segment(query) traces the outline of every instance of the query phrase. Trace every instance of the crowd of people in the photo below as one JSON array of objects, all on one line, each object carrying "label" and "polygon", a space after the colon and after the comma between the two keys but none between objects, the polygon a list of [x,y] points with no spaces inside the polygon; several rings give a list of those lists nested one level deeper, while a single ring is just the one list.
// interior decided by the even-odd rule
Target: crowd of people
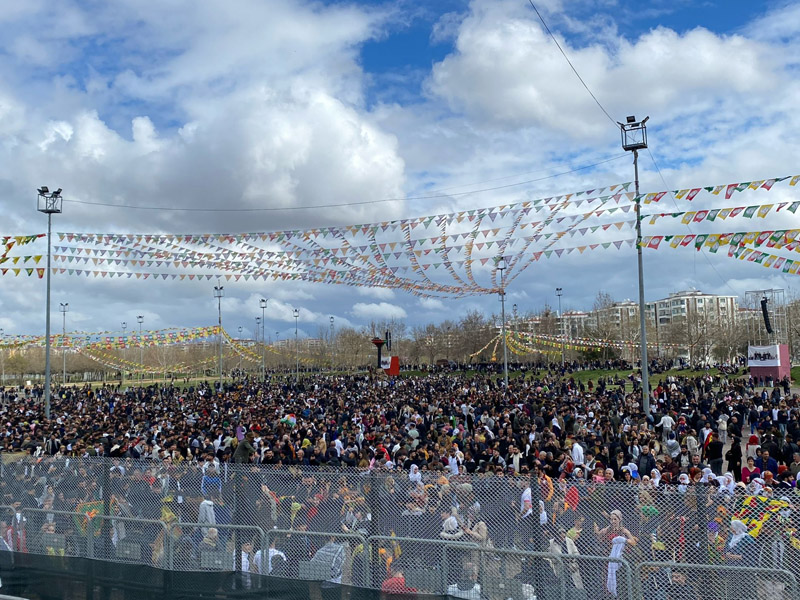
[{"label": "crowd of people", "polygon": [[[9,510],[1,523],[6,550],[71,553],[86,534],[86,524],[50,511],[75,511],[103,501],[112,514],[174,523],[174,528],[137,528],[120,520],[107,524],[109,550],[139,545],[134,553],[161,567],[204,568],[204,552],[242,553],[233,566],[244,572],[298,577],[315,562],[331,568],[330,580],[406,593],[416,589],[407,579],[425,582],[420,573],[441,558],[441,543],[470,541],[481,551],[450,554],[446,591],[457,597],[482,597],[487,573],[517,580],[530,598],[561,580],[591,599],[617,595],[616,562],[582,562],[576,557],[589,556],[708,565],[798,569],[797,476],[800,471],[800,406],[787,381],[764,389],[745,376],[667,377],[653,384],[650,412],[645,415],[635,381],[611,377],[576,382],[570,371],[554,365],[533,369],[504,389],[501,379],[484,374],[442,373],[395,379],[360,375],[311,375],[296,383],[278,376],[190,386],[70,387],[55,390],[48,421],[38,394],[10,388],[0,393],[0,444],[5,455],[0,491]],[[688,570],[652,574],[647,584],[666,593],[678,585],[682,598],[701,597]],[[772,578],[727,581],[733,598],[775,597],[784,588]],[[498,549],[535,550],[574,558],[546,563],[511,561],[491,554]],[[348,533],[378,539],[379,552],[367,553]],[[270,535],[237,534],[225,525],[259,526]],[[64,535],[63,547],[48,546],[54,535]]]}]

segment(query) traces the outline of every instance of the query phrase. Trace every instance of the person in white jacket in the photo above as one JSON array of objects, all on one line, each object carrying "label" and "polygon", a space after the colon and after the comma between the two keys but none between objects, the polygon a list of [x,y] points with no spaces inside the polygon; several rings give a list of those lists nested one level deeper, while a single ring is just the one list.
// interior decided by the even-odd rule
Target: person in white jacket
[{"label": "person in white jacket", "polygon": [[216,521],[214,509],[213,493],[208,496],[200,503],[199,508],[198,523],[210,526],[208,527],[202,527],[201,530],[204,537],[207,536],[209,527],[212,527],[216,525]]}]

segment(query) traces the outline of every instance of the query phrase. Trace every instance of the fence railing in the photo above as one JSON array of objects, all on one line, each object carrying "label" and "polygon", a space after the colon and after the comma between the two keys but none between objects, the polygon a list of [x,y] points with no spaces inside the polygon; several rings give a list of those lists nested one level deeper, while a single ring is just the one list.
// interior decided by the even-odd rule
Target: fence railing
[{"label": "fence railing", "polygon": [[[633,565],[626,559],[553,552],[538,552],[484,547],[468,542],[347,533],[313,532],[298,529],[264,531],[258,527],[185,522],[167,522],[131,517],[97,515],[75,512],[25,508],[18,512],[9,507],[0,507],[4,520],[10,510],[19,523],[17,533],[25,543],[16,551],[54,556],[70,556],[146,565],[179,572],[238,572],[249,581],[250,573],[306,581],[330,581],[378,590],[389,577],[402,571],[407,586],[421,593],[457,595],[474,584],[481,590],[476,597],[529,600],[584,600],[614,597],[626,600],[726,600],[796,600],[800,595],[796,577],[789,570],[645,561]],[[338,565],[327,559],[316,560],[318,551],[328,543],[334,548],[341,547],[342,559]],[[52,534],[49,528],[61,517],[80,526],[69,534]],[[195,536],[205,529],[204,540],[208,540],[209,529],[217,529],[216,546],[204,549]],[[436,547],[436,552],[428,551],[402,557],[420,546]],[[278,542],[294,539],[296,543],[285,546]],[[269,580],[259,579],[265,587]]]},{"label": "fence railing", "polygon": [[[796,593],[800,556],[795,502],[721,492],[720,486],[696,486],[683,491],[673,487],[636,487],[618,482],[553,482],[543,478],[499,475],[449,476],[442,472],[420,473],[226,464],[182,464],[110,459],[45,459],[4,465],[0,485],[0,528],[6,548],[21,552],[103,559],[183,572],[236,571],[310,580],[319,579],[328,567],[329,578],[360,587],[378,588],[399,570],[411,588],[444,594],[476,581],[495,594],[551,600],[592,600],[606,596],[647,598],[652,590],[671,589],[707,576],[733,597],[743,589],[757,599],[783,600],[780,595]],[[740,549],[728,548],[730,519],[740,518],[758,526]],[[774,578],[744,577],[734,564],[776,574]],[[658,565],[676,563],[688,565],[676,572]]]}]

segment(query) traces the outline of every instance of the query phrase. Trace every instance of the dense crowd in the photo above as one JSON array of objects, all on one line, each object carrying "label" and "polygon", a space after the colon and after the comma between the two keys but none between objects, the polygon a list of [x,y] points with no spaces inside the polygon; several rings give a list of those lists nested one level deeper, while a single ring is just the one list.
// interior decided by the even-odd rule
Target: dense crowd
[{"label": "dense crowd", "polygon": [[[231,550],[234,536],[225,524],[257,525],[264,529],[470,541],[487,552],[494,548],[540,550],[558,554],[769,568],[797,568],[797,475],[800,470],[798,400],[786,381],[762,388],[745,376],[668,377],[654,385],[649,415],[643,413],[637,378],[606,377],[577,382],[568,369],[554,367],[531,371],[505,388],[497,377],[451,373],[405,378],[312,375],[301,379],[238,380],[224,385],[65,388],[53,393],[51,420],[45,420],[39,395],[8,388],[2,395],[0,442],[6,455],[27,457],[16,463],[7,456],[0,488],[6,504],[16,509],[72,510],[112,494],[114,514],[203,524],[178,534],[173,543],[181,560],[199,562],[203,550]],[[292,535],[239,541],[242,571],[271,573],[273,557],[282,565],[276,572],[297,577],[302,561],[338,563],[339,547],[346,555],[329,579],[368,585],[355,548],[342,540],[319,539],[308,534],[307,539]],[[403,570],[421,569],[432,551],[408,542],[400,553],[395,543],[382,546],[377,584],[402,591]],[[614,593],[611,564],[570,564],[570,585],[595,599]],[[465,554],[450,570],[454,596],[480,585],[476,558]],[[37,523],[26,523],[26,530],[78,536],[75,522],[44,513]],[[3,522],[5,544],[11,549],[24,549],[20,513]],[[156,529],[145,533],[152,562],[164,566],[166,544]],[[683,571],[651,584],[666,588],[694,585]],[[99,456],[110,474],[107,491],[94,469]],[[114,524],[111,538],[115,545],[135,535]],[[509,575],[533,585],[524,563]],[[741,511],[755,497],[757,515]],[[554,560],[549,568],[556,580],[563,574]]]}]

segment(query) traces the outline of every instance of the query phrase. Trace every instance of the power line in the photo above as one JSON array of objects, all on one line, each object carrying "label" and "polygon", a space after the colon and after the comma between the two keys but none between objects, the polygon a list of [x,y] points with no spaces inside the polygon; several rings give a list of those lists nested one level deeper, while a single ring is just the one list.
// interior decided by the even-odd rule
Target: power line
[{"label": "power line", "polygon": [[[599,165],[618,160],[627,154],[620,154],[604,160],[547,176],[515,183],[469,191],[446,194],[433,193],[421,196],[411,196],[373,200],[305,206],[272,207],[233,208],[166,207],[162,206],[147,206],[86,201],[64,198],[64,202],[87,205],[138,210],[181,212],[243,213],[258,212],[270,212],[308,210],[324,208],[334,208],[400,201],[446,198],[499,190],[542,181],[592,168]],[[477,185],[473,183],[464,185]]]},{"label": "power line", "polygon": [[528,0],[531,6],[536,13],[543,26],[569,65],[575,75],[592,98],[597,105],[610,121],[614,124],[615,128],[619,126],[616,120],[608,112],[588,86],[577,70],[552,32],[532,0]]}]

